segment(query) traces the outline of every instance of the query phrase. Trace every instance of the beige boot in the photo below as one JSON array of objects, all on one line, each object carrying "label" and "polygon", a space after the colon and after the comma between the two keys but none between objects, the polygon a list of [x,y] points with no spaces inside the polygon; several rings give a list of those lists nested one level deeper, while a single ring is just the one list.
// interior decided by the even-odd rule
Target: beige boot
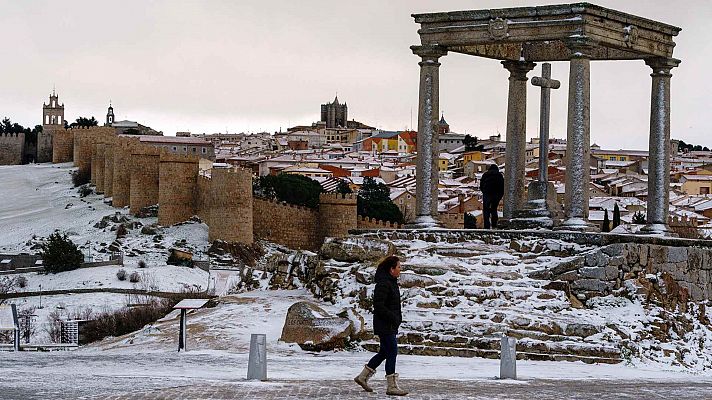
[{"label": "beige boot", "polygon": [[366,365],[365,365],[363,369],[359,375],[354,378],[354,381],[358,384],[367,392],[373,392],[373,390],[368,384],[368,380],[375,374],[375,370],[372,369]]},{"label": "beige boot", "polygon": [[390,375],[386,375],[387,383],[387,389],[386,394],[389,395],[404,396],[408,394],[408,392],[398,387],[398,379],[399,375],[396,373]]}]

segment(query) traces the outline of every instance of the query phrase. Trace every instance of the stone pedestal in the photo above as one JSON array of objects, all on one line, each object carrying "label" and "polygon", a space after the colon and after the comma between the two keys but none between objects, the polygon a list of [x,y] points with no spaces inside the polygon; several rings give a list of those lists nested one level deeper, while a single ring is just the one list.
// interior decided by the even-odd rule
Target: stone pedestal
[{"label": "stone pedestal", "polygon": [[530,183],[528,189],[527,202],[522,210],[516,210],[507,225],[508,229],[551,229],[560,225],[563,215],[561,207],[556,201],[556,194],[554,186],[551,182],[545,182],[535,181]]}]

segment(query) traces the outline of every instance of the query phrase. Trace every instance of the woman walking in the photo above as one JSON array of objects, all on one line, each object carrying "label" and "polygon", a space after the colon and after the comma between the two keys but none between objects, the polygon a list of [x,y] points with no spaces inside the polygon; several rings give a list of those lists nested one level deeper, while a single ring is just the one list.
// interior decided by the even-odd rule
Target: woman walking
[{"label": "woman walking", "polygon": [[373,392],[372,388],[368,385],[368,381],[375,373],[376,368],[385,360],[385,367],[387,383],[387,395],[407,396],[408,392],[398,387],[398,375],[395,371],[397,352],[397,337],[398,328],[402,321],[400,295],[397,279],[400,274],[400,259],[396,256],[388,256],[378,265],[374,280],[376,284],[373,297],[374,318],[373,322],[374,334],[378,336],[380,341],[379,353],[374,355],[358,376],[353,379],[367,392]]}]

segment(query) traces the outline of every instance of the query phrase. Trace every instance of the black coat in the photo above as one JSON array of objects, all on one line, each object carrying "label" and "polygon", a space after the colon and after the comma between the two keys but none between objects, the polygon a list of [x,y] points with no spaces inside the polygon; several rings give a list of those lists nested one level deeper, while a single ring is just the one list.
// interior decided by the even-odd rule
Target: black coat
[{"label": "black coat", "polygon": [[490,169],[482,175],[480,187],[484,197],[496,200],[500,200],[503,196],[504,192],[504,179],[502,174],[496,169]]},{"label": "black coat", "polygon": [[397,279],[390,275],[387,269],[376,272],[375,279],[376,285],[374,291],[373,299],[374,317],[373,326],[375,335],[388,335],[397,334],[398,328],[402,321],[401,307],[399,285],[398,287]]}]

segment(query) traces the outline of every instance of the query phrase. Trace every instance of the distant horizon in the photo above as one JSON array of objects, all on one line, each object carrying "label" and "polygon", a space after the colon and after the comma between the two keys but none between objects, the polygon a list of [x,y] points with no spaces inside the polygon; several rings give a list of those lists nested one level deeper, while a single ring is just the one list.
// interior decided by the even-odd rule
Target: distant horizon
[{"label": "distant horizon", "polygon": [[[349,105],[349,118],[385,130],[417,129],[417,116],[419,60],[408,47],[419,43],[418,28],[410,14],[442,11],[530,6],[531,2],[520,0],[448,0],[435,3],[422,0],[396,0],[386,3],[368,0],[354,4],[307,0],[298,4],[256,0],[202,3],[178,1],[145,2],[128,0],[118,9],[87,0],[80,0],[69,5],[52,2],[5,2],[0,20],[0,34],[14,40],[7,59],[0,67],[0,115],[30,128],[41,122],[41,107],[54,87],[65,107],[67,121],[93,116],[102,124],[110,101],[114,107],[117,120],[134,120],[171,136],[180,131],[195,133],[285,131],[289,127],[319,121],[319,106],[338,97]],[[681,27],[673,56],[683,63],[672,71],[671,96],[671,137],[710,148],[712,82],[706,77],[712,51],[707,32],[708,21],[712,19],[712,3],[697,0],[685,3],[687,12],[675,12],[669,2],[633,0],[623,3],[612,0],[597,1],[602,6]],[[591,62],[591,142],[606,148],[648,149],[651,70],[640,60],[628,62]],[[506,136],[507,73],[498,61],[452,53],[440,59],[440,109],[454,132],[483,137],[499,133]],[[551,137],[566,138],[568,62],[552,62],[552,77],[561,81],[561,88],[552,92]],[[527,139],[538,135],[539,90],[528,83],[527,116]],[[540,76],[540,64],[527,77]],[[540,4],[557,4],[561,1],[541,1]]]}]

